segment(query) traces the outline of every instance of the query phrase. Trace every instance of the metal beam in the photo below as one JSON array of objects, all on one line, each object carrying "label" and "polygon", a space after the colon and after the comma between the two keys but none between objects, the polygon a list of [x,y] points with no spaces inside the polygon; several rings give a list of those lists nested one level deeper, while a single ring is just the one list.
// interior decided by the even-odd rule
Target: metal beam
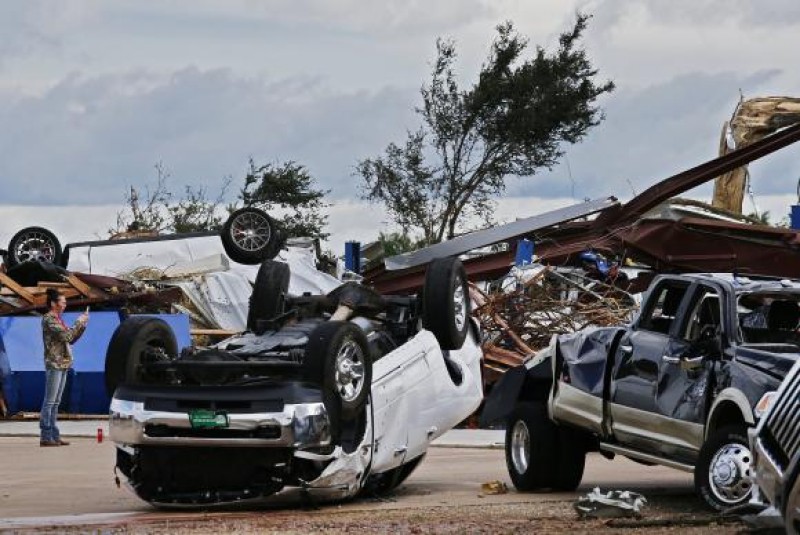
[{"label": "metal beam", "polygon": [[415,251],[391,257],[385,260],[386,269],[391,271],[411,268],[424,265],[437,258],[459,255],[475,249],[488,246],[530,233],[540,229],[591,215],[617,205],[618,201],[613,196],[573,205],[484,230],[474,232],[437,244]]}]

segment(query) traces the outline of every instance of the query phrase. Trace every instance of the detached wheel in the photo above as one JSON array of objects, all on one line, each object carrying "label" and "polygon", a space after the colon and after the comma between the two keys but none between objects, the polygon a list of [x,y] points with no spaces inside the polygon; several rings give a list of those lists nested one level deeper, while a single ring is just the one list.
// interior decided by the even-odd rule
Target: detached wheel
[{"label": "detached wheel", "polygon": [[222,242],[226,252],[230,258],[239,263],[252,265],[275,257],[279,251],[282,244],[282,239],[276,222],[265,212],[256,208],[246,207],[235,211],[229,216],[224,225],[221,234]]},{"label": "detached wheel", "polygon": [[148,361],[172,359],[177,355],[177,341],[169,325],[159,318],[147,317],[135,317],[124,320],[113,334],[108,347],[105,363],[105,383],[108,396],[112,397],[118,386],[122,384],[138,385],[143,384],[156,384],[165,380],[163,375],[147,373],[143,368],[142,364]]},{"label": "detached wheel", "polygon": [[558,462],[557,445],[557,428],[548,417],[545,403],[520,402],[517,406],[507,424],[505,445],[506,461],[509,474],[515,487],[522,492],[555,487]]},{"label": "detached wheel", "polygon": [[752,457],[747,436],[747,428],[743,425],[735,425],[725,427],[711,434],[701,448],[694,474],[694,481],[696,490],[709,506],[720,511],[746,503],[751,498],[753,489],[752,476]]},{"label": "detached wheel", "polygon": [[442,349],[447,350],[459,349],[464,343],[469,326],[470,308],[470,302],[465,271],[461,261],[454,257],[436,259],[430,263],[426,272],[423,293],[423,311],[422,316],[423,326],[435,335]]},{"label": "detached wheel", "polygon": [[8,268],[27,261],[42,261],[57,265],[62,266],[63,254],[60,243],[54,234],[48,230],[40,227],[27,227],[16,233],[10,240],[6,257],[6,263]]},{"label": "detached wheel", "polygon": [[284,300],[288,292],[290,277],[290,269],[287,264],[271,260],[267,260],[262,263],[257,274],[253,291],[250,298],[247,322],[247,328],[255,332],[258,328],[258,320],[271,320],[284,311]]},{"label": "detached wheel", "polygon": [[363,411],[369,396],[372,378],[372,362],[366,337],[359,327],[349,322],[329,321],[319,325],[310,334],[305,353],[304,368],[307,379],[321,385],[325,406],[329,413],[335,437],[342,422],[355,420]]}]

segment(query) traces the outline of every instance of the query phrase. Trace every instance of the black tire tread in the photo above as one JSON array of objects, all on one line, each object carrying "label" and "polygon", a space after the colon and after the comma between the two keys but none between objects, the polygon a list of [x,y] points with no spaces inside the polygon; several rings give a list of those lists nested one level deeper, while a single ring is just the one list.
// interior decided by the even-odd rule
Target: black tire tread
[{"label": "black tire tread", "polygon": [[[557,448],[557,427],[548,417],[546,405],[542,403],[532,402],[520,402],[515,408],[509,420],[506,431],[505,449],[507,469],[514,485],[519,491],[531,491],[546,488],[552,488],[555,483],[558,457]],[[521,418],[527,425],[530,435],[531,448],[529,465],[526,473],[518,473],[514,467],[511,456],[511,439],[514,425]]]},{"label": "black tire tread", "polygon": [[259,320],[270,320],[277,316],[283,311],[284,299],[288,292],[290,277],[290,268],[286,263],[266,259],[261,265],[257,274],[252,294],[249,300],[247,323],[247,328],[252,331],[256,331]]},{"label": "black tire tread", "polygon": [[[454,257],[437,258],[429,264],[426,272],[422,298],[423,304],[423,311],[422,318],[424,327],[435,335],[442,349],[449,350],[457,350],[463,345],[469,326],[470,305],[466,275],[462,262]],[[456,328],[452,303],[452,294],[455,277],[460,277],[467,302],[467,321],[461,330]]]},{"label": "black tire tread", "polygon": [[144,334],[151,330],[160,331],[168,354],[177,354],[177,342],[171,329],[167,323],[158,318],[147,316],[136,316],[124,320],[113,333],[106,353],[105,366],[105,385],[108,396],[112,397],[117,387],[121,384],[137,384],[137,378],[131,377],[129,360],[136,349],[135,345]]},{"label": "black tire tread", "polygon": [[726,443],[734,440],[749,448],[746,424],[735,424],[722,427],[711,434],[701,447],[694,472],[694,483],[696,492],[710,508],[720,511],[745,503],[749,500],[749,496],[737,504],[727,504],[717,501],[709,487],[708,472],[710,463],[718,448]]},{"label": "black tire tread", "polygon": [[[232,212],[226,220],[221,231],[221,239],[227,255],[236,262],[248,265],[254,265],[273,258],[277,255],[283,245],[284,240],[278,224],[275,220],[264,211],[254,207],[245,207]],[[250,251],[244,250],[237,245],[230,232],[233,221],[240,215],[248,212],[252,212],[257,213],[267,219],[270,225],[270,239],[261,249],[254,251]]]},{"label": "black tire tread", "polygon": [[51,263],[61,267],[65,266],[63,251],[60,243],[54,233],[42,227],[33,226],[31,227],[25,227],[13,235],[9,242],[8,251],[5,260],[6,266],[10,268],[21,263],[14,253],[17,242],[21,240],[28,232],[37,232],[45,235],[53,242],[54,248],[54,257]]},{"label": "black tire tread", "polygon": [[[368,342],[362,330],[357,326],[349,322],[333,321],[327,321],[316,327],[309,335],[309,339],[305,349],[304,372],[307,380],[322,385],[323,399],[330,416],[331,424],[336,432],[340,419],[349,420],[355,419],[365,407],[370,392],[372,376],[372,365]],[[364,358],[364,387],[360,396],[346,406],[342,403],[341,398],[335,390],[333,368],[341,341],[347,336],[351,336],[360,344]]]}]

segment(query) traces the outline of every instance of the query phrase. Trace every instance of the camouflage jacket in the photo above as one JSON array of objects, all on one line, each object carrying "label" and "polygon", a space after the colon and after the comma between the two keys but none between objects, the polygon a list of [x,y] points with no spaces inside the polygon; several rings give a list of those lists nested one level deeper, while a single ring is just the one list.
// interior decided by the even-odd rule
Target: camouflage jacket
[{"label": "camouflage jacket", "polygon": [[66,326],[56,314],[49,312],[42,317],[42,323],[45,365],[47,368],[62,369],[69,369],[73,361],[72,350],[70,345],[78,340],[85,330],[86,322],[80,319],[70,328]]}]

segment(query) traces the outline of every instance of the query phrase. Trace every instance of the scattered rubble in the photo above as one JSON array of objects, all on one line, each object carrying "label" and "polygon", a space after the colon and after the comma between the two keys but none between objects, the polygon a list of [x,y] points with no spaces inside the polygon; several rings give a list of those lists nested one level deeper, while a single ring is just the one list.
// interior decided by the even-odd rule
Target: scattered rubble
[{"label": "scattered rubble", "polygon": [[630,320],[638,307],[636,297],[613,285],[591,278],[581,269],[558,269],[535,264],[512,270],[511,274],[494,286],[494,291],[483,291],[473,284],[471,288],[471,295],[477,306],[473,312],[484,330],[483,344],[486,382],[491,385],[507,370],[516,366],[548,345],[553,335],[575,332],[591,325],[600,326],[616,325]]},{"label": "scattered rubble", "polygon": [[595,487],[591,492],[578,498],[574,504],[574,508],[581,518],[640,517],[642,508],[647,502],[646,498],[641,494],[634,492],[613,490],[606,492],[602,492],[599,487]]}]

